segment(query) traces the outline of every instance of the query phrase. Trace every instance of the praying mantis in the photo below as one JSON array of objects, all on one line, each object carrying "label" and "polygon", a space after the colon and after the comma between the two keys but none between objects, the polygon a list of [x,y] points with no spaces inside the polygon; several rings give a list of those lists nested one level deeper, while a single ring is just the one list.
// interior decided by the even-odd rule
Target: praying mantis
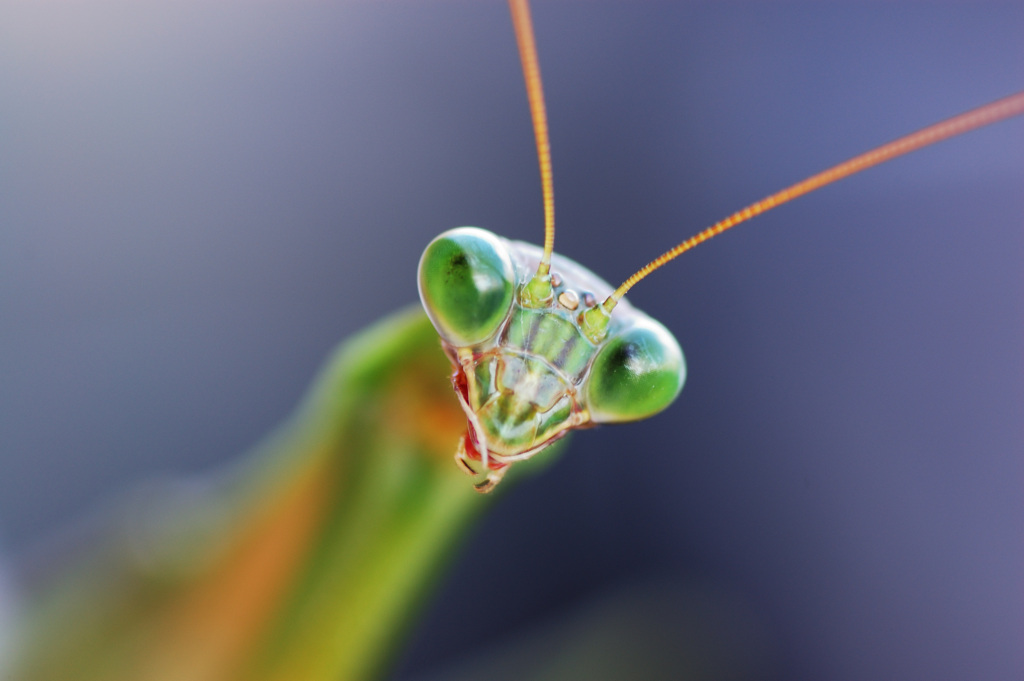
[{"label": "praying mantis", "polygon": [[[878,621],[896,622],[896,640],[909,657],[971,628],[991,640],[1019,640],[1019,619],[994,594],[1015,545],[1019,394],[1020,125],[1007,124],[878,169],[729,236],[652,279],[635,301],[678,334],[692,370],[677,416],[588,434],[537,483],[512,491],[491,528],[482,528],[461,571],[494,575],[507,589],[486,594],[497,614],[475,613],[491,636],[544,607],[518,597],[516,569],[495,563],[496,530],[519,518],[530,543],[565,540],[563,551],[589,557],[585,573],[561,560],[543,562],[568,599],[653,566],[680,566],[689,550],[704,556],[696,565],[738,573],[741,585],[768,581],[763,597],[792,647],[814,646],[802,664],[823,677],[867,640],[881,646],[874,662],[857,659],[866,675],[901,659],[895,644],[870,639]],[[149,471],[193,472],[258,438],[268,421],[285,412],[330,344],[407,301],[418,252],[437,231],[470,221],[536,243],[540,225],[532,148],[505,8],[346,7],[317,31],[310,15],[283,25],[313,33],[309,49],[234,51],[210,70],[218,46],[209,37],[188,67],[201,86],[137,91],[135,111],[170,102],[174,115],[117,131],[99,153],[141,162],[148,144],[184,145],[177,163],[90,177],[82,192],[35,191],[86,217],[94,230],[39,238],[14,230],[6,254],[32,255],[68,278],[41,287],[31,268],[4,267],[13,290],[34,288],[7,335],[10,380],[4,408],[13,453],[4,515],[39,529],[116,485],[94,452],[109,451],[127,478]],[[660,249],[752,199],[887,139],[1018,88],[1020,11],[998,7],[903,10],[917,15],[898,18],[855,6],[839,10],[679,9],[657,17],[590,5],[585,10],[535,8],[550,105],[563,252],[613,280]],[[342,62],[373,66],[296,81],[277,66],[288,58],[308,67],[337,42]],[[95,229],[161,215],[175,218],[147,222],[150,242],[129,231],[99,247]],[[907,608],[873,601],[865,614],[853,602],[878,587],[906,593]],[[273,22],[269,16],[241,24],[239,40],[259,47]],[[60,101],[28,98],[17,112],[61,115]],[[47,404],[73,434],[33,427]],[[190,37],[187,10],[178,10],[167,30],[172,41]],[[63,327],[39,311],[64,294],[69,301]],[[6,208],[13,216],[49,214],[22,195]],[[459,649],[450,637],[426,635],[435,657]],[[937,655],[949,669],[963,664],[960,642]],[[647,559],[612,557],[612,546],[625,540]],[[200,346],[209,341],[225,350],[202,369]],[[403,49],[365,52],[384,35]],[[90,322],[64,333],[80,309],[92,311]],[[930,620],[929,642],[916,624],[934,609],[944,616]],[[268,77],[252,90],[231,91],[256,73]],[[833,608],[843,635],[820,630]],[[587,525],[594,536],[564,540],[567,529]],[[186,190],[170,199],[155,187],[177,183]],[[296,106],[258,113],[270,98]],[[208,152],[214,130],[234,133]],[[803,575],[816,587],[787,592]],[[430,160],[409,177],[403,174],[422,156]],[[309,280],[285,273],[292,259]],[[967,553],[982,557],[970,565],[951,558]],[[201,95],[225,91],[204,110]],[[99,200],[120,196],[127,201],[115,209]],[[150,82],[143,70],[118,77]],[[65,369],[48,384],[46,366]],[[175,74],[154,49],[152,62]],[[56,337],[89,354],[74,356]],[[828,58],[817,76],[806,65]],[[990,664],[1015,664],[1010,652]],[[311,94],[331,81],[332,95]],[[237,392],[217,392],[234,378]],[[110,373],[132,375],[115,386]],[[356,133],[337,130],[354,119]],[[203,391],[212,402],[190,404]]]}]

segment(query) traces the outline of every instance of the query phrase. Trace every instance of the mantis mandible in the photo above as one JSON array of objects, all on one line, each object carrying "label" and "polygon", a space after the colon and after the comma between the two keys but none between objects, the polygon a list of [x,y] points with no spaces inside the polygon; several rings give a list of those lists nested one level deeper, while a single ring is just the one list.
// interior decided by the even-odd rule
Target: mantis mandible
[{"label": "mantis mandible", "polygon": [[[580,240],[572,235],[573,225],[572,219],[566,219],[565,215],[572,215],[573,209],[571,204],[566,209],[564,201],[567,195],[571,196],[573,191],[572,179],[573,175],[569,174],[569,190],[566,192],[566,172],[567,164],[571,162],[565,153],[556,155],[556,164],[559,169],[558,176],[560,184],[562,201],[561,207],[562,215],[562,225],[565,230],[563,233],[561,242],[566,250],[571,254],[575,254],[576,244]],[[635,238],[638,241],[645,240],[645,244],[636,246],[635,256],[629,259],[631,263],[637,259],[640,259],[650,254],[657,245],[651,243],[650,239],[641,234],[642,230],[638,226],[636,229],[630,228],[629,234],[609,239],[604,247],[606,254],[606,261],[612,261],[611,255],[619,255],[615,251],[619,249],[619,244],[631,237]],[[645,460],[641,462],[634,460],[631,465],[637,467],[637,469],[645,471],[649,476],[648,481],[656,487],[662,484],[666,484],[670,478],[664,477],[655,471],[661,468],[665,457],[670,456],[664,452],[660,453],[656,451],[649,451],[645,453]],[[872,136],[868,142],[876,142],[886,138],[884,136],[894,136],[899,133],[904,132],[915,125],[939,118],[944,115],[951,114],[966,106],[956,105],[951,108],[944,108],[936,107],[933,113],[923,114],[914,121],[903,124],[895,125],[886,132]],[[808,163],[809,166],[798,169],[785,165],[789,162],[784,158],[779,158],[779,165],[786,166],[786,177],[781,178],[783,181],[797,177],[802,173],[813,169],[829,162],[837,160],[848,152],[856,152],[866,147],[862,144],[859,144],[854,148],[843,147],[843,152],[837,155],[833,154],[827,154],[823,152],[817,156],[815,161]],[[584,463],[579,461],[579,456],[568,459],[561,466],[561,471],[566,466],[572,466],[576,471],[574,475],[565,477],[566,481],[571,478],[582,479],[585,485],[585,481],[595,473],[587,470],[590,463]],[[765,233],[771,231],[773,234],[770,238],[774,239],[783,238],[787,238],[779,235],[780,230],[765,226],[759,227],[749,232],[746,238],[755,240],[755,243],[762,243],[757,240],[763,239],[768,240],[769,238]],[[443,227],[458,224],[463,221],[468,221],[465,213],[460,210],[460,213],[447,219],[441,220],[431,219],[432,225],[436,224],[436,227],[432,226],[430,230],[424,230],[424,232],[431,231],[437,231]],[[750,198],[764,192],[770,191],[778,186],[773,184],[751,190],[751,195],[741,195],[728,201],[728,204],[723,210],[734,207],[745,199]],[[528,228],[518,228],[523,230],[517,234],[517,238],[529,239],[535,241],[539,240],[537,233],[538,220],[531,220]],[[616,273],[615,268],[610,268],[606,265],[594,265],[590,260],[577,256],[581,262],[586,262],[596,269],[605,272],[610,272],[609,276],[614,278],[620,274],[623,276],[629,272],[622,272]],[[588,227],[584,230],[587,240],[600,241],[596,232],[600,229],[595,222],[593,227]],[[824,217],[818,217],[818,221],[822,223],[818,228],[825,229],[829,229],[827,222],[833,219],[833,215],[827,210],[823,212]],[[680,269],[694,268],[701,270],[712,265],[709,265],[700,263],[698,258],[694,258],[688,266]],[[400,280],[400,288],[404,289],[408,288],[407,280],[408,276],[406,273],[401,275],[396,275],[396,279]],[[718,262],[715,249],[711,249],[703,257],[709,259],[713,264]],[[689,336],[692,332],[686,330],[687,326],[673,323],[672,330],[678,333],[680,329]],[[623,436],[615,434],[608,429],[602,429],[602,437],[610,437],[614,438]],[[479,220],[471,217],[472,221],[488,225],[494,225],[494,221],[489,221],[485,218]],[[644,214],[645,208],[641,208],[640,217],[640,223],[649,221],[649,217]],[[608,172],[607,168],[602,166],[593,168],[598,175]],[[842,193],[848,191],[856,200],[856,186],[848,190],[838,190]],[[690,352],[689,348],[695,345],[683,337],[683,345]],[[561,138],[556,134],[553,142],[556,146],[560,144],[559,139],[565,139],[567,135],[562,135]],[[516,147],[524,147],[528,150],[528,144],[521,139],[519,139]],[[937,149],[929,158],[937,159],[941,155],[942,151]],[[521,98],[521,94],[516,90],[516,96],[512,101],[521,106],[519,102]],[[701,99],[700,94],[690,94],[687,99],[696,100]],[[523,200],[523,205],[535,205],[531,201],[530,196]],[[676,293],[685,299],[688,294],[685,290],[681,290]],[[734,360],[741,363],[745,361],[742,355],[736,355]],[[571,489],[572,485],[566,485],[565,494],[572,495]],[[685,218],[676,224],[689,224],[691,219]],[[800,273],[792,269],[794,280],[798,280]],[[716,218],[719,211],[714,211],[714,213],[706,216],[710,219]],[[417,249],[427,237],[425,232],[417,245]],[[877,247],[879,251],[884,251],[885,247],[884,243],[879,243]],[[752,245],[750,247],[752,252],[756,252],[758,248],[764,246]],[[596,150],[600,145],[595,143],[592,138],[588,143],[593,145]],[[734,237],[732,242],[743,241],[745,240],[739,237]],[[730,406],[730,411],[742,411],[742,409]],[[695,217],[694,224],[700,224],[703,220]],[[615,257],[615,262],[621,262],[625,259],[621,257]],[[550,65],[553,60],[549,58],[545,58],[545,63]],[[735,163],[738,172],[743,172],[739,170],[740,164],[738,159]],[[689,227],[678,227],[685,232],[690,231]],[[731,247],[726,245],[718,246],[719,249],[727,249]],[[487,79],[498,79],[497,76],[489,75]],[[811,268],[824,267],[823,265],[810,265]],[[637,432],[637,428],[632,428],[628,432],[633,433]],[[604,197],[594,197],[603,200],[598,202],[605,204]],[[978,103],[984,100],[973,100],[969,103]],[[672,275],[663,275],[663,281]],[[810,210],[810,208],[804,209],[799,207],[798,211]],[[627,268],[629,264],[622,264],[620,267]],[[742,183],[745,179],[741,176],[738,180]],[[967,146],[971,143],[964,141],[963,146]],[[652,422],[652,427],[657,427],[656,422]],[[690,358],[692,363],[695,360],[691,354]],[[705,281],[716,281],[713,279],[709,279],[705,278]],[[544,25],[542,20],[540,26],[542,30]],[[507,26],[502,26],[503,30],[507,31]],[[760,257],[770,258],[774,256],[761,256]],[[529,171],[529,165],[523,165]],[[683,303],[692,307],[692,303]],[[559,90],[555,88],[556,97]],[[703,276],[707,277],[707,272],[704,272]],[[713,284],[709,283],[705,286],[713,286]],[[532,173],[528,178],[532,180]],[[542,37],[542,46],[545,44]],[[655,110],[651,107],[652,114]],[[512,79],[510,83],[516,83]],[[687,276],[684,273],[679,276]],[[720,331],[718,335],[724,335]],[[561,472],[556,475],[564,475]],[[555,109],[557,112],[558,108],[556,105]],[[690,390],[695,387],[691,385]],[[579,113],[583,113],[582,108]],[[535,163],[531,159],[530,163]],[[769,165],[766,161],[764,165]],[[783,223],[786,218],[782,218]],[[793,268],[791,264],[788,268]],[[701,347],[698,343],[697,348]],[[842,363],[841,358],[838,362]],[[706,259],[704,263],[709,262]],[[698,400],[701,398],[692,398]],[[566,90],[562,87],[562,91]],[[841,126],[837,126],[841,130]]]}]

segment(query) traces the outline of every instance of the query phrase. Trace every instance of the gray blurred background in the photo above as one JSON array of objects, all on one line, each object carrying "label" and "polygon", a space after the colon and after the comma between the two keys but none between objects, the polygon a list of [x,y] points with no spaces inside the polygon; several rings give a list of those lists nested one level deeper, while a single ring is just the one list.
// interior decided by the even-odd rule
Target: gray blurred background
[{"label": "gray blurred background", "polygon": [[[11,557],[144,478],[210,471],[240,455],[289,412],[334,344],[385,314],[416,301],[415,265],[425,243],[447,227],[470,224],[536,243],[542,239],[542,214],[533,138],[508,11],[503,2],[92,2],[8,0],[0,8],[0,548]],[[760,676],[801,680],[1022,678],[1024,663],[1024,121],[1016,120],[945,143],[809,196],[703,246],[637,287],[630,299],[676,332],[689,361],[689,382],[677,404],[652,421],[580,433],[566,455],[545,474],[510,491],[474,533],[417,629],[395,673],[402,680],[445,669],[629,586],[654,582],[721,594],[753,620],[770,650]],[[534,17],[550,116],[559,232],[555,247],[616,284],[660,251],[748,202],[878,143],[1024,87],[1024,3],[536,3]]]}]

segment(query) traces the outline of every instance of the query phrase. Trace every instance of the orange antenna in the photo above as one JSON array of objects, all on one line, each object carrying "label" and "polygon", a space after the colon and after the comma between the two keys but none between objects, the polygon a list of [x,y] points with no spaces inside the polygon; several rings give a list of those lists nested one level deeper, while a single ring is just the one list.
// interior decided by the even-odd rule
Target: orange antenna
[{"label": "orange antenna", "polygon": [[528,0],[508,0],[513,21],[529,102],[538,153],[542,185],[545,221],[545,235],[543,253],[536,275],[527,286],[526,296],[538,302],[544,302],[551,298],[549,271],[554,242],[554,207],[553,184],[547,121],[542,84]]},{"label": "orange antenna", "polygon": [[957,135],[1024,113],[1024,91],[1023,91],[953,117],[910,134],[839,164],[767,197],[729,216],[665,252],[632,275],[601,304],[599,313],[595,308],[594,321],[607,316],[622,297],[639,281],[658,268],[699,244],[737,225],[771,209],[824,186],[881,163]]}]

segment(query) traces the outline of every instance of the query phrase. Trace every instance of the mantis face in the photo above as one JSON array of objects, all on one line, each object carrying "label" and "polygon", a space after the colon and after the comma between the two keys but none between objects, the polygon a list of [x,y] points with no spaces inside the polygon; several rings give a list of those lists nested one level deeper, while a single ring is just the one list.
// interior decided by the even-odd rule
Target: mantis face
[{"label": "mantis face", "polygon": [[456,450],[456,461],[477,480],[477,490],[488,491],[500,481],[510,463],[529,458],[574,428],[644,419],[665,409],[678,395],[686,378],[685,362],[677,340],[665,327],[623,300],[600,338],[589,332],[584,314],[612,292],[611,286],[571,259],[553,256],[550,297],[534,301],[525,292],[542,257],[542,249],[522,242],[511,242],[480,228],[460,227],[441,234],[428,245],[419,264],[419,295],[454,367],[453,385],[467,418],[467,431]]}]

